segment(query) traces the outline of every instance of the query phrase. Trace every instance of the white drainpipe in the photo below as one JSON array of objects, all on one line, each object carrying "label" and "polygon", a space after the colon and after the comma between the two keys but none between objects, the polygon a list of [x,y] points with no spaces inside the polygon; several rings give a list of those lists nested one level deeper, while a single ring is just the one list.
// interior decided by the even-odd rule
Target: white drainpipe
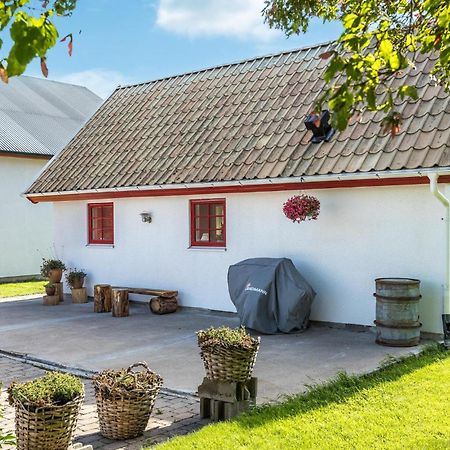
[{"label": "white drainpipe", "polygon": [[446,268],[445,266],[446,274],[446,279],[444,287],[443,314],[450,314],[450,291],[449,293],[450,285],[450,211],[449,207],[450,203],[449,199],[438,189],[438,181],[439,175],[435,173],[428,174],[430,182],[430,189],[433,195],[445,206],[446,210],[446,221],[445,219],[446,227]]}]

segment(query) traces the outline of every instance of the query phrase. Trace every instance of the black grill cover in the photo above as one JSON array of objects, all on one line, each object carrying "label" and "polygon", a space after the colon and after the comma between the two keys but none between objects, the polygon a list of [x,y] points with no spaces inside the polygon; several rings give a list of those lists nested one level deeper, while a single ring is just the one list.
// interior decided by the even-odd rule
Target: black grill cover
[{"label": "black grill cover", "polygon": [[229,267],[228,275],[228,286],[230,297],[236,308],[242,324],[247,327],[266,334],[287,333],[302,331],[308,327],[311,305],[316,293],[303,277],[299,273],[290,259],[286,258],[255,258],[245,260]]}]

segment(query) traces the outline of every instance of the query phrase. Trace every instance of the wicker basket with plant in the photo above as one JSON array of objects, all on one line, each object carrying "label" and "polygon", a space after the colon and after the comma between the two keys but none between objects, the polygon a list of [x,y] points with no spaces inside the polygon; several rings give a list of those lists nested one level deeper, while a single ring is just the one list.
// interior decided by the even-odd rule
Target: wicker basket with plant
[{"label": "wicker basket with plant", "polygon": [[55,372],[49,372],[44,376],[28,382],[20,383],[13,382],[8,389],[8,402],[15,407],[15,415],[17,446],[18,450],[56,450],[67,449],[71,443],[72,437],[77,423],[78,417],[84,397],[84,387],[81,381],[72,375]]},{"label": "wicker basket with plant", "polygon": [[[93,378],[100,428],[100,433],[106,438],[119,440],[132,438],[142,435],[145,430],[157,396],[163,383],[162,377],[150,370],[146,362],[140,362],[132,365],[128,369],[112,370],[104,370]],[[132,371],[138,367],[145,369],[140,371]]]},{"label": "wicker basket with plant", "polygon": [[197,331],[198,343],[201,351],[200,354],[204,364],[207,378],[214,380],[226,382],[244,382],[250,379],[256,359],[260,343],[260,338],[254,338],[247,333],[244,327],[233,329],[226,327],[210,328],[206,330]]}]

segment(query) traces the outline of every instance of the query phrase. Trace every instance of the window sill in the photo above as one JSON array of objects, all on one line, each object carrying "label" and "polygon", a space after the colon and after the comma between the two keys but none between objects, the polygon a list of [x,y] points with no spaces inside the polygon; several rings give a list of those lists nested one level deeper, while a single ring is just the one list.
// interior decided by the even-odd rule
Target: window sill
[{"label": "window sill", "polygon": [[219,247],[201,246],[191,246],[187,248],[187,250],[194,251],[217,252],[223,252],[227,251],[227,247]]},{"label": "window sill", "polygon": [[91,248],[113,248],[116,246],[113,244],[87,244],[84,246]]}]

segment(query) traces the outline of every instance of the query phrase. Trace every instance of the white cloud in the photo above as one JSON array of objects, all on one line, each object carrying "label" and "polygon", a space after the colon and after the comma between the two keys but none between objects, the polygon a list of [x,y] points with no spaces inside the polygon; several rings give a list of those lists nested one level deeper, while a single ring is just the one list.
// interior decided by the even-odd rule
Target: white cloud
[{"label": "white cloud", "polygon": [[54,78],[59,81],[84,86],[88,88],[101,97],[104,98],[108,97],[118,85],[123,85],[131,83],[121,72],[103,69],[92,69],[71,73]]},{"label": "white cloud", "polygon": [[272,30],[264,22],[261,12],[264,7],[264,0],[175,0],[160,0],[157,10],[157,25],[168,31],[192,37],[199,36],[229,36],[244,39],[251,39],[261,41],[267,41],[282,34],[278,31]]}]

